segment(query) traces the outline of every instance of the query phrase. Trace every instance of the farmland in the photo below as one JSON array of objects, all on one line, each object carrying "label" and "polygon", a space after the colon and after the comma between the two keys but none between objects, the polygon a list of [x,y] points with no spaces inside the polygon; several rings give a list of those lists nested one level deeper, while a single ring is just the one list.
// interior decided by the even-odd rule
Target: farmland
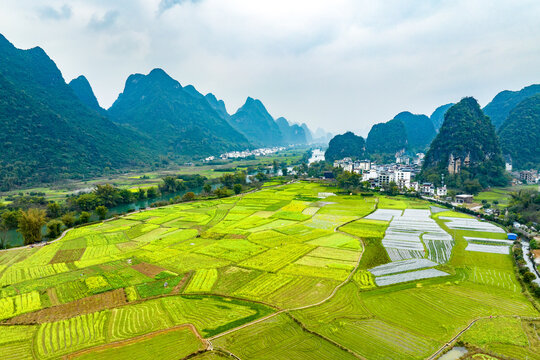
[{"label": "farmland", "polygon": [[[0,253],[0,350],[4,358],[181,358],[192,355],[194,359],[223,359],[229,352],[242,359],[426,358],[475,320],[495,316],[500,322],[479,321],[462,335],[463,341],[494,354],[533,354],[540,349],[535,337],[538,312],[522,293],[513,268],[503,229],[446,211],[432,215],[428,202],[404,197],[333,195],[338,189],[315,183],[297,182],[281,186],[268,186],[259,191],[223,199],[183,203],[132,214],[116,219],[70,230],[64,238],[44,246],[11,250]],[[513,337],[504,342],[494,332],[499,327],[508,328]]]}]

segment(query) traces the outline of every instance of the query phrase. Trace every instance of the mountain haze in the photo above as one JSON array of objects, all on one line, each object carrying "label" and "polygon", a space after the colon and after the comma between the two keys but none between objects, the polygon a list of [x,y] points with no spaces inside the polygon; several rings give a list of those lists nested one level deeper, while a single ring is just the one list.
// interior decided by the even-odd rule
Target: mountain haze
[{"label": "mountain haze", "polygon": [[304,130],[300,125],[294,124],[290,124],[288,120],[283,117],[281,117],[275,120],[282,134],[283,138],[283,144],[287,145],[298,144],[307,144],[306,135]]}]

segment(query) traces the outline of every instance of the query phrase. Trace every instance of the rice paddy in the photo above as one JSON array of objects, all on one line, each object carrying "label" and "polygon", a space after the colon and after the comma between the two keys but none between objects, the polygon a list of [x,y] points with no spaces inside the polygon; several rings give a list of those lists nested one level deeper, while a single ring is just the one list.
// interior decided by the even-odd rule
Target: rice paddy
[{"label": "rice paddy", "polygon": [[[113,220],[70,230],[64,238],[42,247],[15,249],[0,253],[0,347],[1,358],[165,358],[221,359],[229,352],[243,359],[272,359],[423,358],[428,356],[474,319],[489,316],[518,316],[532,320],[539,315],[523,295],[513,272],[508,243],[501,228],[469,218],[454,216],[454,212],[431,213],[429,203],[407,197],[336,195],[337,189],[314,183],[298,182],[279,186],[266,186],[263,190],[231,198],[185,203],[144,211]],[[508,354],[511,349],[527,355],[536,349],[529,332],[524,336],[516,333],[511,343],[504,343],[495,336],[480,340],[477,329],[462,338],[492,353]],[[516,323],[502,324],[517,331]],[[494,247],[507,252],[485,252]]]}]

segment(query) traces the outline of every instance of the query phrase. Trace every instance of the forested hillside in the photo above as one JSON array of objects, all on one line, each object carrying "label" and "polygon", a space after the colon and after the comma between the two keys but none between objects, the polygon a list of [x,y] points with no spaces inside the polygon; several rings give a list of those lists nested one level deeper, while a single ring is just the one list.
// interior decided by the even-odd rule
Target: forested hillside
[{"label": "forested hillside", "polygon": [[358,136],[351,132],[346,132],[345,134],[336,136],[330,140],[328,148],[325,153],[325,160],[331,162],[348,157],[356,159],[362,159],[367,157],[365,138]]},{"label": "forested hillside", "polygon": [[250,142],[256,146],[277,146],[283,144],[283,136],[278,126],[271,115],[268,112],[260,100],[255,99],[248,97],[245,103],[235,114],[230,117],[230,124],[238,131],[244,135]]},{"label": "forested hillside", "polygon": [[106,116],[106,112],[99,104],[92,89],[90,84],[86,78],[82,75],[70,81],[69,85],[75,94],[79,99],[83,103],[89,107],[97,111],[102,115]]},{"label": "forested hillside", "polygon": [[251,147],[245,137],[230,126],[216,111],[208,102],[205,97],[196,91],[192,86],[184,88],[161,69],[154,69],[148,75],[138,74],[130,75],[126,82],[124,90],[108,111],[111,117],[115,122],[129,126],[152,138],[162,153],[167,153],[173,156],[188,157],[199,157],[218,154],[230,150],[240,150]]},{"label": "forested hillside", "polygon": [[540,93],[523,101],[511,111],[506,120],[498,131],[502,149],[504,155],[510,155],[512,160],[512,164],[515,169],[529,169],[531,168],[540,169]]},{"label": "forested hillside", "polygon": [[426,147],[430,144],[436,133],[434,126],[431,120],[425,115],[413,114],[407,111],[400,113],[394,117],[394,120],[398,120],[402,121],[405,127],[408,146],[413,151],[424,151]]},{"label": "forested hillside", "polygon": [[540,84],[534,84],[536,85],[531,85],[524,88],[519,91],[510,91],[506,90],[497,94],[490,103],[485,106],[483,110],[486,115],[490,117],[491,121],[496,128],[499,128],[504,122],[512,109],[513,109],[522,101],[530,97],[540,93]]},{"label": "forested hillside", "polygon": [[407,139],[407,134],[405,126],[401,120],[392,120],[385,123],[380,123],[373,126],[368,135],[366,143],[368,151],[371,155],[380,154],[386,157],[393,158],[394,154],[397,152],[407,148],[408,144]]},{"label": "forested hillside", "polygon": [[442,125],[444,121],[444,116],[446,112],[451,106],[455,105],[454,103],[450,103],[438,107],[432,114],[430,118],[435,128],[437,132],[438,131]]},{"label": "forested hillside", "polygon": [[[488,117],[484,115],[477,101],[471,97],[463,98],[458,104],[453,106],[446,112],[445,119],[439,133],[432,142],[424,162],[421,175],[422,179],[437,183],[441,183],[441,174],[446,175],[445,180],[450,186],[461,188],[468,186],[470,190],[496,185],[500,186],[506,185],[507,181],[504,172],[504,163],[495,130]],[[449,163],[451,156],[460,163],[459,169],[453,174],[449,170]]]},{"label": "forested hillside", "polygon": [[55,64],[40,47],[27,50],[18,50],[0,34],[0,142],[2,146],[0,153],[0,186],[5,190],[18,186],[51,181],[66,178],[81,178],[101,174],[105,171],[115,171],[144,164],[150,164],[155,153],[152,146],[141,147],[147,140],[133,132],[119,127],[82,103],[66,83]]}]

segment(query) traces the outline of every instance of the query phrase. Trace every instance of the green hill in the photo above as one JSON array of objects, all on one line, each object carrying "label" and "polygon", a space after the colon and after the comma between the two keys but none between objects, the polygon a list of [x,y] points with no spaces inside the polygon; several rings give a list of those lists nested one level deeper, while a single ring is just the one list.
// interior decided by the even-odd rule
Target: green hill
[{"label": "green hill", "polygon": [[69,85],[79,100],[86,105],[91,108],[97,111],[102,115],[106,116],[106,112],[99,104],[95,96],[90,84],[86,78],[82,75],[70,81]]},{"label": "green hill", "polygon": [[540,93],[524,100],[515,107],[509,114],[505,122],[503,123],[498,132],[502,148],[503,154],[511,156],[514,168],[519,169],[529,169],[531,168],[540,169]]},{"label": "green hill", "polygon": [[342,159],[346,157],[350,157],[354,159],[362,159],[367,156],[366,149],[366,143],[363,137],[358,136],[351,132],[346,132],[345,134],[337,135],[330,140],[328,148],[325,153],[325,157],[326,161],[333,162],[333,161]]},{"label": "green hill", "polygon": [[66,83],[55,64],[39,46],[29,50],[19,50],[0,34],[0,141],[2,148],[0,155],[0,187],[5,190],[20,186],[53,181],[66,178],[80,178],[102,174],[105,171],[113,171],[142,165],[149,162],[155,152],[151,147],[141,147],[148,140],[131,131],[119,127],[82,103]]},{"label": "green hill", "polygon": [[283,135],[278,126],[272,117],[268,112],[260,100],[255,99],[248,97],[245,103],[235,114],[231,116],[229,122],[235,129],[244,135],[253,145],[262,147],[267,146],[274,146],[283,145]]},{"label": "green hill", "polygon": [[416,151],[422,151],[429,145],[436,134],[434,126],[431,120],[425,115],[413,114],[407,111],[400,113],[394,117],[394,120],[398,120],[402,121],[405,127],[407,136],[407,143],[411,150]]},{"label": "green hill", "polygon": [[126,125],[152,138],[161,152],[179,156],[183,158],[201,157],[209,155],[214,155],[231,150],[247,149],[250,145],[244,136],[234,129],[216,112],[203,95],[197,92],[194,87],[190,86],[183,88],[179,82],[173,79],[161,69],[154,69],[148,75],[136,74],[129,76],[126,82],[124,90],[108,111],[111,118],[117,123]]},{"label": "green hill", "polygon": [[208,102],[221,117],[227,120],[230,118],[230,114],[227,112],[225,104],[223,100],[218,100],[212,93],[208,93],[205,97]]},{"label": "green hill", "polygon": [[[462,188],[467,181],[478,181],[482,187],[497,185],[506,185],[507,180],[504,174],[504,163],[495,130],[488,117],[484,115],[476,100],[471,97],[463,98],[458,104],[453,106],[446,112],[445,119],[426,156],[420,177],[425,180],[440,183],[440,174],[446,174],[446,182],[451,186]],[[454,159],[454,164],[459,163],[459,171],[449,170],[451,155]]]},{"label": "green hill", "polygon": [[372,155],[381,154],[387,157],[393,157],[396,152],[406,149],[408,145],[407,138],[407,132],[404,123],[400,120],[395,119],[384,123],[380,123],[373,126],[368,135],[366,142],[368,152]]},{"label": "green hill", "polygon": [[430,118],[435,128],[437,132],[438,131],[442,125],[444,121],[444,116],[447,110],[454,105],[456,105],[454,103],[450,103],[438,107],[432,114]]},{"label": "green hill", "polygon": [[530,97],[540,93],[540,84],[534,84],[536,85],[531,85],[524,88],[519,91],[510,91],[506,90],[497,94],[490,103],[485,106],[483,110],[486,115],[489,116],[495,127],[498,128],[503,124],[511,110],[515,108],[520,102]]}]

